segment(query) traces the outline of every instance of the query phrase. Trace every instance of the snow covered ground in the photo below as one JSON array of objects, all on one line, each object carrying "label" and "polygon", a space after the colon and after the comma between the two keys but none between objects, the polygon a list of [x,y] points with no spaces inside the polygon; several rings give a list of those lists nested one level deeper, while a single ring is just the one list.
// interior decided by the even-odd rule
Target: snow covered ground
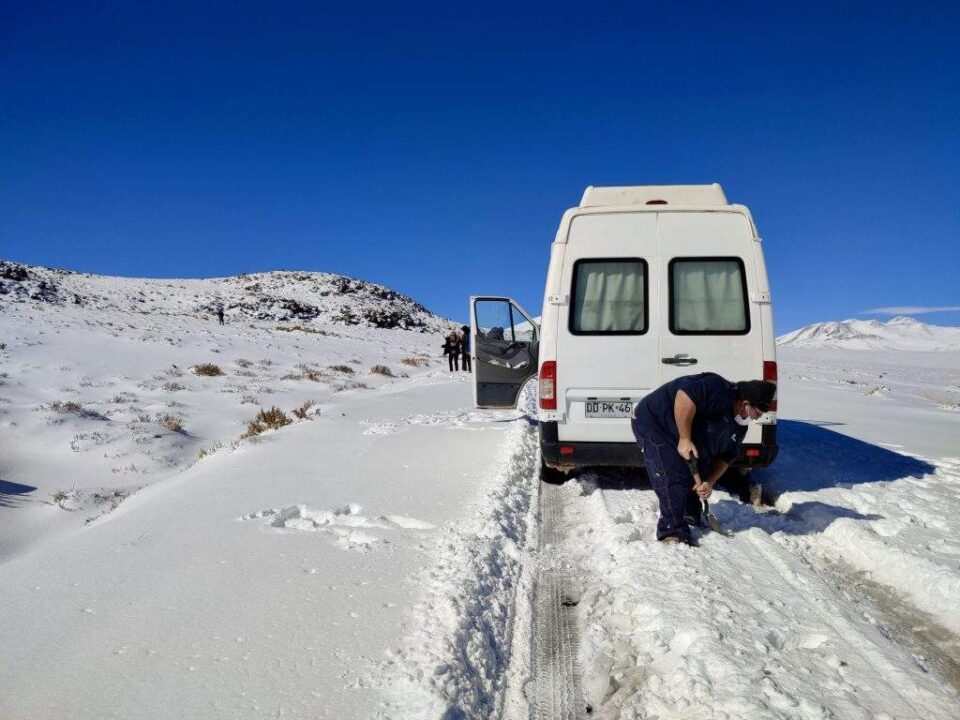
[{"label": "snow covered ground", "polygon": [[[386,289],[327,276],[291,273],[212,281],[120,280],[31,270],[30,279],[7,279],[0,305],[0,718],[519,718],[552,716],[541,701],[538,640],[545,573],[559,569],[570,625],[575,691],[570,718],[956,718],[960,677],[960,353],[780,347],[780,459],[760,476],[772,506],[755,510],[718,491],[713,507],[734,538],[706,534],[699,549],[663,546],[652,539],[657,505],[641,476],[629,471],[586,472],[540,494],[532,394],[514,412],[476,412],[467,375],[447,373],[438,348],[451,325]],[[243,438],[259,409],[279,408],[294,422]],[[220,328],[211,313],[222,302],[228,321]],[[223,375],[197,374],[205,363],[217,365]]]},{"label": "snow covered ground", "polygon": [[657,515],[656,501],[643,483],[624,473],[586,473],[562,488],[567,541],[556,549],[580,570],[575,593],[582,636],[580,650],[583,698],[597,717],[743,717],[858,718],[957,717],[957,688],[960,683],[960,520],[960,418],[949,407],[960,393],[960,355],[948,353],[913,354],[780,348],[780,459],[758,476],[775,508],[752,509],[721,493],[711,506],[734,538],[706,534],[699,549],[659,546],[648,537]]}]

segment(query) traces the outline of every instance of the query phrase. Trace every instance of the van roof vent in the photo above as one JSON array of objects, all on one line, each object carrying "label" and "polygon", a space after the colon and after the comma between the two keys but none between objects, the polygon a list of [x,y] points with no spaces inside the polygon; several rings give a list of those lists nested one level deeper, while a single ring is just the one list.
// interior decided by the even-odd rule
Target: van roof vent
[{"label": "van roof vent", "polygon": [[661,205],[710,206],[727,205],[728,201],[720,185],[714,183],[707,185],[613,186],[590,186],[586,188],[580,203],[580,207],[620,206],[629,205]]}]

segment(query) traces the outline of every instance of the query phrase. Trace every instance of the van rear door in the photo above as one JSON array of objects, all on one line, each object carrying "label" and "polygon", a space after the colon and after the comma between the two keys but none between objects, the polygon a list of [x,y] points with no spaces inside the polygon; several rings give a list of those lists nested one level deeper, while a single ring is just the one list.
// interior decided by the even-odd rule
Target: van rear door
[{"label": "van rear door", "polygon": [[509,297],[481,296],[470,298],[473,366],[474,374],[475,404],[481,408],[512,408],[516,406],[520,391],[525,383],[537,373],[539,349],[539,328],[531,316]]},{"label": "van rear door", "polygon": [[633,404],[660,384],[659,346],[655,329],[662,320],[655,300],[659,291],[659,263],[657,243],[656,212],[606,212],[578,215],[571,221],[561,279],[564,295],[557,320],[556,389],[559,415],[558,440],[587,442],[634,443],[628,418]]},{"label": "van rear door", "polygon": [[757,303],[751,302],[750,294],[758,291],[752,227],[744,214],[733,212],[664,212],[659,214],[659,237],[665,280],[661,287],[660,356],[662,383],[680,376],[702,372],[715,372],[732,381],[762,377],[763,349],[761,320]]}]

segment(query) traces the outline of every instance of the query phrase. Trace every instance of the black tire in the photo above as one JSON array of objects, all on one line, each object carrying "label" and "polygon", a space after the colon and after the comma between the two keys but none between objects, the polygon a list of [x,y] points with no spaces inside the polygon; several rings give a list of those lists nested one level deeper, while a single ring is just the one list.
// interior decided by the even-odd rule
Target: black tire
[{"label": "black tire", "polygon": [[541,457],[540,476],[541,483],[542,482],[553,485],[562,485],[567,479],[567,475],[561,471],[547,466]]}]

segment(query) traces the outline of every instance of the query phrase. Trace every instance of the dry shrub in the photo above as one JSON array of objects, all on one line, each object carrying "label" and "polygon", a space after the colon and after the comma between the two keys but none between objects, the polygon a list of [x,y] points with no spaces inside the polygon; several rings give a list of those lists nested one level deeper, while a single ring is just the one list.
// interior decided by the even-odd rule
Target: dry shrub
[{"label": "dry shrub", "polygon": [[245,358],[240,358],[235,361],[235,364],[242,368],[249,368],[253,363]]},{"label": "dry shrub", "polygon": [[66,414],[79,414],[83,413],[83,407],[80,403],[73,401],[55,401],[50,404],[49,408],[55,412]]},{"label": "dry shrub", "polygon": [[292,326],[276,326],[276,329],[280,331],[289,332],[298,331],[311,334],[316,334],[324,336],[328,336],[341,337],[341,335],[317,328],[301,325],[296,325]]},{"label": "dry shrub", "polygon": [[197,364],[193,369],[194,373],[199,376],[220,376],[224,374],[220,367],[218,365],[210,363]]},{"label": "dry shrub", "polygon": [[248,422],[247,430],[239,437],[244,438],[252,438],[264,432],[267,428],[256,420]]},{"label": "dry shrub", "polygon": [[348,365],[339,364],[337,365],[332,365],[327,368],[331,371],[343,373],[348,374],[355,374],[355,371]]},{"label": "dry shrub", "polygon": [[261,409],[255,419],[249,423],[246,432],[240,437],[253,437],[258,435],[269,429],[278,429],[292,423],[292,421],[281,409],[272,407],[268,410]]},{"label": "dry shrub", "polygon": [[181,417],[168,414],[160,414],[156,416],[156,422],[172,432],[183,432],[183,420]]},{"label": "dry shrub", "polygon": [[223,447],[221,443],[217,443],[209,448],[202,448],[198,450],[197,457],[198,461],[203,459],[215,453]]},{"label": "dry shrub", "polygon": [[268,410],[261,409],[257,416],[256,420],[262,423],[269,429],[276,429],[293,423],[290,419],[283,411],[276,407],[272,407]]},{"label": "dry shrub", "polygon": [[313,368],[308,365],[301,363],[296,366],[302,373],[302,378],[314,382],[322,382],[322,376],[321,371]]},{"label": "dry shrub", "polygon": [[427,365],[430,361],[428,359],[421,357],[408,357],[401,360],[401,363],[413,367],[418,367]]},{"label": "dry shrub", "polygon": [[388,377],[394,377],[394,373],[388,366],[377,364],[372,367],[370,371],[371,374],[377,374],[382,375]]},{"label": "dry shrub", "polygon": [[349,382],[337,384],[333,389],[337,392],[341,392],[349,390],[358,389],[369,389],[369,387],[366,383],[360,382],[351,381]]},{"label": "dry shrub", "polygon": [[174,392],[184,390],[187,388],[183,385],[176,382],[168,382],[163,385],[163,390],[170,392]]},{"label": "dry shrub", "polygon": [[300,420],[306,420],[310,412],[310,410],[316,406],[316,402],[311,400],[307,400],[303,404],[292,411],[295,416]]},{"label": "dry shrub", "polygon": [[280,377],[281,380],[293,380],[298,381],[304,379],[304,375],[290,372]]}]

